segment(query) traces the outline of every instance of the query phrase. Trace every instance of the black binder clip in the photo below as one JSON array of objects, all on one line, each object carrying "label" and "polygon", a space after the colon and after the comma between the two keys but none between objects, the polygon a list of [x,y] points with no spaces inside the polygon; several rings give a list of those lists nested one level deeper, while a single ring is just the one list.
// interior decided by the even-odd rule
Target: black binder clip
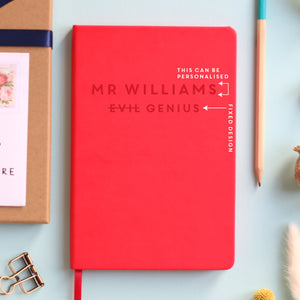
[{"label": "black binder clip", "polygon": [[[9,295],[13,293],[17,284],[25,294],[29,294],[38,289],[44,286],[44,283],[41,277],[38,273],[33,263],[31,258],[27,252],[26,252],[10,261],[8,265],[13,274],[10,276],[0,276],[0,295]],[[1,287],[2,280],[17,280],[10,285],[6,291]],[[23,264],[25,266],[17,271],[13,265],[15,262],[20,260]],[[30,289],[25,289],[23,283],[27,281],[32,281],[34,286]],[[29,276],[24,278],[25,274]]]}]

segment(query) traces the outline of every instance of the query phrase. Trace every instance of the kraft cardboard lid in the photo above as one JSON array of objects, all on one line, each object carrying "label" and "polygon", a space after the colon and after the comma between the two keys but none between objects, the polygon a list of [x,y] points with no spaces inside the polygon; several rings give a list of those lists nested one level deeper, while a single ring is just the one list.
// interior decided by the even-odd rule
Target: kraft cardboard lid
[{"label": "kraft cardboard lid", "polygon": [[[30,53],[29,107],[28,136],[27,182],[27,198],[25,207],[0,207],[0,223],[49,223],[50,213],[50,200],[51,132],[51,58],[52,52],[51,48],[43,47],[8,47],[0,47],[2,52],[21,52]],[[14,0],[0,8],[0,29],[33,29],[52,30],[52,0]]]},{"label": "kraft cardboard lid", "polygon": [[0,29],[35,29],[52,30],[52,0],[13,0],[13,1],[0,8]]}]

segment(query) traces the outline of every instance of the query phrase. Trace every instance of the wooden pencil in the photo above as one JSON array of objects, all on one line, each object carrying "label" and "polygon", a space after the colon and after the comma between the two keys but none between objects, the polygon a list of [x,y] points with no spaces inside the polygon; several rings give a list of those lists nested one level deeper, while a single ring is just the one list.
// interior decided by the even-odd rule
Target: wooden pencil
[{"label": "wooden pencil", "polygon": [[255,145],[255,167],[256,175],[259,186],[261,186],[264,168],[264,145],[265,135],[264,131],[265,115],[265,70],[266,30],[266,0],[258,0],[257,32],[256,59],[256,122]]}]

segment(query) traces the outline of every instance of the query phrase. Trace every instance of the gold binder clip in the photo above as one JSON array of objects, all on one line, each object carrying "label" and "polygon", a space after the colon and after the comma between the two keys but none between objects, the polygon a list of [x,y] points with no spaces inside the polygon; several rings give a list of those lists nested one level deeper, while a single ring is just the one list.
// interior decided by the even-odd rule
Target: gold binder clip
[{"label": "gold binder clip", "polygon": [[[44,283],[42,279],[38,273],[33,263],[31,258],[27,252],[26,252],[15,258],[8,263],[8,265],[13,274],[10,276],[4,276],[0,277],[0,295],[9,295],[13,293],[15,289],[16,286],[19,285],[21,289],[25,294],[29,294],[34,291],[43,286],[44,286]],[[6,291],[1,287],[2,280],[13,280],[15,278],[16,282],[11,284]],[[24,267],[17,271],[13,265],[17,260],[22,260],[24,265],[26,265]],[[28,290],[26,290],[23,284],[25,282],[30,280],[34,283],[34,287]],[[20,278],[23,277],[26,272],[29,276],[24,278]]]}]

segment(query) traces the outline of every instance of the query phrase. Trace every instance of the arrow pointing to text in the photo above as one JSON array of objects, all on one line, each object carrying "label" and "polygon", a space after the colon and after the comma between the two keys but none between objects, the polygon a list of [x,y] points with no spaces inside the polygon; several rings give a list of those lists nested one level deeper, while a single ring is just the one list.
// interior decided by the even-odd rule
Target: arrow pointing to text
[{"label": "arrow pointing to text", "polygon": [[223,110],[227,108],[225,107],[210,107],[207,105],[204,107],[202,108],[207,111],[212,109],[217,110]]},{"label": "arrow pointing to text", "polygon": [[225,93],[222,92],[218,94],[218,96],[223,97],[224,96],[228,96],[229,94],[229,83],[225,83],[222,81],[218,83],[220,86],[224,86],[223,85],[227,86],[227,92]]}]

